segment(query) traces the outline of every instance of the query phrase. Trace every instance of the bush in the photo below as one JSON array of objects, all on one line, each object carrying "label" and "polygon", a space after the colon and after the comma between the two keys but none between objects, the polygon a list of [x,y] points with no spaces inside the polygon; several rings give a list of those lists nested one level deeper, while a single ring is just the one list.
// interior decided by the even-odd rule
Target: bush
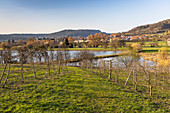
[{"label": "bush", "polygon": [[159,49],[158,54],[160,59],[165,60],[167,57],[168,56],[167,49],[166,47],[163,47]]},{"label": "bush", "polygon": [[136,52],[141,51],[142,51],[142,45],[139,43],[132,43],[131,48],[132,46],[133,50],[138,51]]}]

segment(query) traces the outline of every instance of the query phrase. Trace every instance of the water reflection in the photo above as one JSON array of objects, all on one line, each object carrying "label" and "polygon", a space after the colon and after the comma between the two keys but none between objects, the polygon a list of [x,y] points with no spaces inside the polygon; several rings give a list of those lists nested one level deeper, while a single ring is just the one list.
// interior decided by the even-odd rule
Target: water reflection
[{"label": "water reflection", "polygon": [[[95,56],[108,55],[121,53],[123,51],[90,51],[88,52],[94,53]],[[19,61],[18,55],[17,51],[12,51],[13,60],[12,58],[12,60],[20,62]],[[108,58],[103,58],[102,60],[106,61],[107,62],[111,60],[115,62],[119,62],[118,61],[116,57],[112,57]],[[71,60],[72,59],[73,59],[75,55],[76,54],[82,51],[66,51],[69,52]],[[141,63],[145,61],[147,61],[145,62],[151,65],[154,65],[154,62],[152,61],[144,60],[141,56],[139,59],[139,63],[140,61]],[[97,66],[100,61],[101,63],[101,59],[95,59],[93,62],[95,67],[96,66]],[[79,62],[75,62],[77,63],[68,63],[68,66],[79,66]],[[55,55],[53,56],[56,56],[58,51],[50,51],[46,51],[49,56],[51,53],[51,52]],[[35,56],[33,59],[34,59],[34,62],[38,62],[38,60]],[[41,61],[43,62],[45,61],[44,57],[42,57]],[[56,57],[54,57],[54,60],[56,60]],[[119,61],[120,65],[122,65],[121,62],[120,63]],[[62,52],[64,52],[63,50]]]}]

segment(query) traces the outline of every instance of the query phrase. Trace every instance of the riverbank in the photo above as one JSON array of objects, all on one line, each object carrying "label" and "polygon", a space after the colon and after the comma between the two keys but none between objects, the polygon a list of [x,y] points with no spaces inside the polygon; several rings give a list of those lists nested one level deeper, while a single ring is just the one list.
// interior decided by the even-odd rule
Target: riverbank
[{"label": "riverbank", "polygon": [[[47,50],[56,51],[64,50],[73,51],[85,51],[83,50],[90,51],[114,51],[112,52],[121,51],[126,51],[129,49],[127,47],[117,48],[117,49],[109,47],[107,48],[103,48],[100,47],[96,48],[51,48],[50,50],[50,48]],[[157,53],[158,51],[161,47],[165,47],[166,46],[153,47],[143,46],[142,49],[142,53]],[[168,53],[170,53],[170,46],[167,47]],[[0,50],[3,50],[1,47]]]},{"label": "riverbank", "polygon": [[[117,56],[127,55],[127,52],[124,52],[120,53],[107,55],[103,55],[95,56],[94,59],[100,59],[114,57],[119,57]],[[68,61],[66,61],[70,63],[77,62],[81,61],[83,59],[71,59]]]},{"label": "riverbank", "polygon": [[166,65],[166,66],[170,65],[170,53],[168,53],[168,55],[166,59],[164,60],[160,59],[158,53],[140,53],[140,56],[145,60],[153,61],[154,62],[158,62],[160,66],[161,65]]},{"label": "riverbank", "polygon": [[60,51],[58,50],[63,50],[76,51],[85,51],[83,50],[92,51],[126,51],[126,49],[124,48],[112,49],[114,48],[52,48],[54,49],[50,49],[48,50]]},{"label": "riverbank", "polygon": [[[116,48],[118,49],[110,48],[61,48],[63,49],[59,48],[54,48],[51,50],[57,51],[62,50],[77,51],[85,51],[83,50],[92,51],[127,51],[128,50],[127,47],[124,47],[120,48]],[[142,49],[142,53],[157,53],[158,51],[161,47],[165,47],[164,46],[160,46],[158,47],[143,47]],[[170,53],[170,47],[167,47],[168,52]]]}]

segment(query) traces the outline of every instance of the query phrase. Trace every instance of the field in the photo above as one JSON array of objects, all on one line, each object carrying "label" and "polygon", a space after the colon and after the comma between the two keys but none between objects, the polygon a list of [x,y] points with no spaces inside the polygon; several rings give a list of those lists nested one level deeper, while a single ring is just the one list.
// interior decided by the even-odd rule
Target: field
[{"label": "field", "polygon": [[[76,51],[86,50],[93,51],[126,51],[127,49],[127,47],[124,47],[120,48],[120,47],[116,49],[112,48],[111,48],[110,44],[107,48],[103,48],[99,46],[100,47],[94,48],[67,48],[67,50]],[[152,43],[154,42],[150,41],[148,42],[146,42],[145,45],[142,46],[142,50],[144,50],[141,52],[146,53],[154,53],[158,52],[158,51],[161,47],[165,47],[166,46],[166,42],[160,41],[158,41],[158,45],[160,46],[156,47],[149,47],[151,46],[147,44]],[[130,44],[134,42],[126,42],[126,44]],[[167,47],[168,51],[169,53],[170,51],[170,47]],[[60,50],[58,48],[54,48],[56,49],[52,49],[55,50]]]},{"label": "field", "polygon": [[[107,48],[104,48],[100,46],[95,48],[88,48],[90,47],[84,48],[77,48],[79,47],[75,48],[67,48],[67,50],[74,51],[80,51],[84,50],[95,51],[127,51],[127,47],[119,47],[115,49],[116,48],[112,48],[109,44]],[[155,43],[151,41],[149,41],[144,43],[146,44],[142,46],[142,50],[144,50],[141,52],[146,53],[157,53],[160,48],[162,47],[166,47],[166,42],[160,41],[158,41],[158,45],[160,46],[156,47],[149,47],[151,46],[147,44],[151,43]],[[57,50],[55,51],[60,50],[61,50],[61,48],[53,48],[52,50]],[[170,46],[167,47],[168,51],[169,53],[170,51]],[[126,44],[130,44],[134,42],[126,42]],[[0,50],[3,50],[1,47]],[[50,50],[52,49],[48,49]]]},{"label": "field", "polygon": [[[24,69],[24,78],[25,78],[23,82],[21,82],[20,77],[20,68],[13,65],[11,69],[11,74],[8,82],[5,88],[0,88],[0,112],[15,112],[19,113],[28,112],[52,112],[50,113],[59,112],[119,112],[131,113],[136,112],[154,112],[152,113],[159,112],[157,113],[169,112],[169,92],[160,88],[156,89],[155,87],[153,90],[153,95],[151,98],[147,92],[146,87],[142,86],[138,86],[138,90],[137,92],[133,90],[132,81],[130,80],[127,87],[124,84],[125,78],[120,76],[120,82],[116,83],[107,79],[103,75],[99,75],[94,73],[95,71],[92,73],[84,69],[81,69],[77,67],[64,67],[62,74],[55,74],[57,75],[51,74],[50,76],[46,76],[45,66],[40,68],[42,69],[37,72],[37,79],[34,79],[32,72],[29,66],[30,65],[26,65]],[[3,67],[1,66],[0,70],[2,71]],[[128,73],[123,73],[121,74],[125,75]],[[53,71],[50,72],[53,73]]]}]

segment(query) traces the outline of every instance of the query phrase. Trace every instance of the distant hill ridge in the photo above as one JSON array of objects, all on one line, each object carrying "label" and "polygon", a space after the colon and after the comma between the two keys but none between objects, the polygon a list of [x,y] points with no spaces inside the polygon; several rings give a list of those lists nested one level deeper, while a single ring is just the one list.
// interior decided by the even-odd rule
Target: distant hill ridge
[{"label": "distant hill ridge", "polygon": [[49,34],[2,34],[4,35],[0,35],[0,41],[8,40],[8,39],[12,40],[12,39],[16,40],[21,39],[25,40],[30,37],[37,37],[35,38],[45,36]]},{"label": "distant hill ridge", "polygon": [[133,35],[138,34],[138,35],[142,34],[155,33],[159,33],[164,32],[168,30],[170,30],[170,19],[168,19],[157,23],[145,25],[139,26],[130,30],[127,32],[126,33]]},{"label": "distant hill ridge", "polygon": [[58,32],[47,34],[12,34],[0,35],[0,40],[16,39],[21,39],[25,40],[29,37],[48,37],[53,38],[66,37],[70,36],[75,37],[86,37],[91,34],[95,34],[101,32],[100,30],[91,30],[85,29],[81,29],[79,30],[63,30]]},{"label": "distant hill ridge", "polygon": [[90,30],[86,29],[88,30],[84,30],[80,29],[82,30],[63,30],[58,32],[52,33],[46,36],[49,37],[69,37],[67,36],[76,37],[86,37],[91,34],[93,34],[93,35],[102,31],[98,30]]},{"label": "distant hill ridge", "polygon": [[[94,30],[84,29],[74,30],[68,29],[70,30],[63,30],[58,32],[46,34],[10,34],[0,35],[0,41],[11,39],[21,39],[25,40],[29,37],[48,37],[53,38],[66,37],[70,36],[75,37],[86,37],[91,34],[95,34],[100,32],[102,31],[98,30]],[[124,32],[125,34],[130,35],[137,35],[153,33],[159,33],[164,32],[170,30],[170,19],[168,19],[157,23],[145,25],[139,26],[128,31],[129,32]],[[106,32],[101,32],[103,33],[104,33]]]}]

